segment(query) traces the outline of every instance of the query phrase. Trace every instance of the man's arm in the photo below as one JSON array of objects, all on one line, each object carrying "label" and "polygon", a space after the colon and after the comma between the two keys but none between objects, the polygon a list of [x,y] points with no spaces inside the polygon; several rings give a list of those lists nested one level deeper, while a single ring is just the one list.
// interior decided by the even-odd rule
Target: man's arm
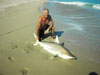
[{"label": "man's arm", "polygon": [[53,25],[53,21],[50,15],[50,20],[49,25],[50,25],[47,30],[49,31],[53,26],[54,24]]},{"label": "man's arm", "polygon": [[39,38],[38,35],[41,23],[41,19],[40,16],[36,27],[36,40],[40,39]]},{"label": "man's arm", "polygon": [[50,15],[49,16],[49,25],[50,25],[46,31],[45,30],[45,34],[49,33],[49,31],[53,26],[53,24],[54,26],[53,21]]},{"label": "man's arm", "polygon": [[53,23],[52,19],[49,23],[50,27],[49,25],[48,31],[49,30],[53,27]]}]

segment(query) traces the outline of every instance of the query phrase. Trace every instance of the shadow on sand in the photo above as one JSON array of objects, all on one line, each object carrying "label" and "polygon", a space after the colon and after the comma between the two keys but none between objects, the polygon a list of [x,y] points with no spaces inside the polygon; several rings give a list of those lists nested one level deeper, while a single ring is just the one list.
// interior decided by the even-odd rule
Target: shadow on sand
[{"label": "shadow on sand", "polygon": [[91,72],[87,75],[99,75],[95,72]]},{"label": "shadow on sand", "polygon": [[[55,39],[57,37],[55,36],[61,37],[64,32],[65,31],[55,31],[54,36]],[[46,33],[44,39],[49,37],[50,35],[51,37],[51,32],[47,34]]]}]

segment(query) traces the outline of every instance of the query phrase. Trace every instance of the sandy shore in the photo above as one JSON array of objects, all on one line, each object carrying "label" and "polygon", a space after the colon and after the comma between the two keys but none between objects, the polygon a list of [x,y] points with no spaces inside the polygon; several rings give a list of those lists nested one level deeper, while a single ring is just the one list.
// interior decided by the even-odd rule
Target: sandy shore
[{"label": "sandy shore", "polygon": [[[43,62],[41,62],[41,56],[44,57],[41,53],[37,52],[42,48],[33,47],[32,45],[35,41],[33,34],[35,31],[37,20],[39,16],[41,13],[39,11],[39,7],[42,6],[44,1],[47,1],[45,0],[43,1],[35,1],[31,3],[24,4],[14,7],[7,8],[7,10],[3,12],[0,13],[0,75],[40,75],[41,72],[39,72],[39,66],[42,65]],[[46,57],[45,59],[47,59]],[[40,60],[37,60],[38,59]]]}]

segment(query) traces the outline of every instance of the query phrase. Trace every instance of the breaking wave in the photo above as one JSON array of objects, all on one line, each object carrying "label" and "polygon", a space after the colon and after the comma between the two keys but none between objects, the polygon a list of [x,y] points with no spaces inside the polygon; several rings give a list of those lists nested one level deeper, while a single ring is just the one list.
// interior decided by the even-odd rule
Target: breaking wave
[{"label": "breaking wave", "polygon": [[85,2],[67,2],[55,1],[49,1],[52,2],[64,4],[71,5],[83,6],[90,7],[98,9],[100,9],[100,4],[96,4]]}]

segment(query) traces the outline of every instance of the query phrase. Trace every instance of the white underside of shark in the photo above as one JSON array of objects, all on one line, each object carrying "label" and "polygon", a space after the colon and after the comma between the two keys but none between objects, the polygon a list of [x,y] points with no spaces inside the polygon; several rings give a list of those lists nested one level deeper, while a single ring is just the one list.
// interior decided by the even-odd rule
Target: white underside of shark
[{"label": "white underside of shark", "polygon": [[[43,41],[39,42],[41,41],[36,41],[36,43],[32,45],[35,46],[39,44],[40,46],[44,48],[44,50],[45,50],[54,55],[56,55],[64,59],[71,59],[76,58],[71,55],[73,54],[70,54],[70,53],[66,48],[59,44],[59,40],[57,35],[56,38],[55,42],[41,42]],[[36,37],[36,35],[34,34],[35,39]]]}]

